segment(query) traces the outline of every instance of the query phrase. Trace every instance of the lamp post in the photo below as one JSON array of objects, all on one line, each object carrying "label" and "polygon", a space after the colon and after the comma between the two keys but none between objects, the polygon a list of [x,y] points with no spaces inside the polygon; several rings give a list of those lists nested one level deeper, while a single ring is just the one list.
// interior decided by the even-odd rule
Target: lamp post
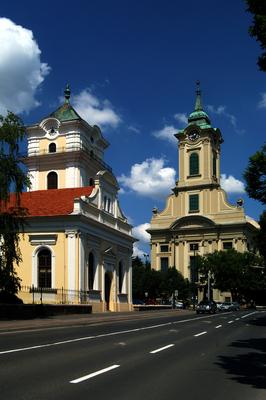
[{"label": "lamp post", "polygon": [[191,268],[192,274],[191,274],[193,289],[192,287],[193,293],[192,291],[193,299],[193,310],[195,310],[196,296],[196,265],[196,250],[198,250],[198,244],[195,243],[191,245],[193,252],[193,261],[192,270]]}]

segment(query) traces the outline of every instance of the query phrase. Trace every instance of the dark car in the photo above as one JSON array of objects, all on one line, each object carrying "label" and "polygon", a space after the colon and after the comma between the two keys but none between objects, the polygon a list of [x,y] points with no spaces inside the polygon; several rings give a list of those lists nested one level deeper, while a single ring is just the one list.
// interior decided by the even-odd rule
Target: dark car
[{"label": "dark car", "polygon": [[202,313],[216,313],[217,309],[217,306],[215,302],[214,301],[204,300],[203,299],[196,307],[196,312],[197,314]]}]

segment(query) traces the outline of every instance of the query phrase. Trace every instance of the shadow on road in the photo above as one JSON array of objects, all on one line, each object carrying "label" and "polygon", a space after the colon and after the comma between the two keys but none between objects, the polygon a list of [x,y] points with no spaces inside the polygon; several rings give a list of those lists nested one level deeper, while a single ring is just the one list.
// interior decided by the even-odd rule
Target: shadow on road
[{"label": "shadow on road", "polygon": [[[216,364],[225,369],[229,375],[233,375],[231,379],[243,384],[251,385],[253,388],[266,389],[266,338],[252,338],[247,340],[241,340],[233,342],[230,346],[236,349],[251,349],[247,352],[242,354],[235,354],[231,356],[219,356],[219,360]],[[249,324],[253,324],[257,326],[266,326],[266,316],[249,322]]]}]

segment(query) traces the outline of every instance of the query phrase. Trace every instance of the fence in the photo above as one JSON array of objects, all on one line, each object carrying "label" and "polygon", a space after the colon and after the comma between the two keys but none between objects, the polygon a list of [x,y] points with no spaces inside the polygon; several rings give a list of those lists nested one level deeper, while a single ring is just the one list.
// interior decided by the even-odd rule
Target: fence
[{"label": "fence", "polygon": [[92,290],[88,291],[67,290],[63,288],[48,288],[36,287],[32,286],[22,286],[18,296],[22,299],[24,303],[40,304],[44,303],[55,304],[86,304],[101,301],[101,291]]}]

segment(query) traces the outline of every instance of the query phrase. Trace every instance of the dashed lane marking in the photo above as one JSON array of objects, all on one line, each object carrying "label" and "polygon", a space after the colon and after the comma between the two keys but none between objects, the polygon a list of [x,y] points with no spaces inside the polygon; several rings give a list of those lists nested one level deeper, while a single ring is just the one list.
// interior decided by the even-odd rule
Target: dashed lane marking
[{"label": "dashed lane marking", "polygon": [[150,351],[150,354],[154,354],[167,349],[174,346],[174,344],[169,344],[169,345],[162,347],[152,351]]},{"label": "dashed lane marking", "polygon": [[207,331],[204,331],[199,333],[194,335],[194,337],[197,337],[203,335],[207,333]]},{"label": "dashed lane marking", "polygon": [[73,384],[79,383],[92,378],[98,375],[105,373],[109,371],[117,368],[121,366],[119,365],[112,365],[112,366],[102,369],[92,373],[79,378],[75,379],[69,382]]}]

